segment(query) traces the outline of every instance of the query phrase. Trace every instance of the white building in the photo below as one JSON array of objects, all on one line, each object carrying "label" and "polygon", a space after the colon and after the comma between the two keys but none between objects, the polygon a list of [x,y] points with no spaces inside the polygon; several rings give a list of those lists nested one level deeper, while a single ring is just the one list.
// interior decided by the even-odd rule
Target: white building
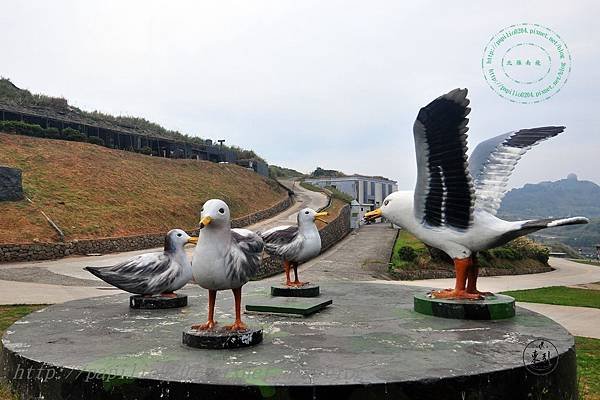
[{"label": "white building", "polygon": [[320,187],[324,187],[331,186],[351,196],[360,204],[373,209],[379,207],[388,195],[398,190],[397,182],[383,177],[364,176],[355,174],[354,175],[339,177],[332,177],[310,178],[304,181]]}]

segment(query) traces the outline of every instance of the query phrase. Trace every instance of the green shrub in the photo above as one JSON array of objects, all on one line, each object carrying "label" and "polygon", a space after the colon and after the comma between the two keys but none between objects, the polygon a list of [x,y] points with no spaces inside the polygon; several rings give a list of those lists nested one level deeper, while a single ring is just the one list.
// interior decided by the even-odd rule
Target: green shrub
[{"label": "green shrub", "polygon": [[301,184],[299,185],[308,190],[318,192],[322,192],[323,190],[321,187],[314,185],[308,182],[302,181],[299,183]]},{"label": "green shrub", "polygon": [[524,258],[524,256],[520,253],[514,249],[511,248],[507,246],[502,246],[491,250],[491,253],[494,257],[502,259],[511,260],[520,260]]},{"label": "green shrub", "polygon": [[51,127],[45,129],[45,135],[47,138],[54,139],[61,139],[62,137],[59,130],[57,128]]},{"label": "green shrub", "polygon": [[141,148],[139,152],[142,154],[148,155],[152,155],[152,150],[149,146],[145,146]]},{"label": "green shrub", "polygon": [[543,263],[547,263],[548,262],[550,250],[547,247],[534,242],[534,241],[525,237],[520,237],[508,243],[505,247],[508,247],[516,251],[524,257],[522,258],[533,258]]},{"label": "green shrub", "polygon": [[97,136],[91,136],[87,137],[87,142],[93,144],[104,146],[105,143],[103,139]]},{"label": "green shrub", "polygon": [[331,196],[347,203],[351,203],[354,198],[351,196],[343,192],[332,186],[326,186],[326,190],[327,189],[331,192]]},{"label": "green shrub", "polygon": [[399,259],[403,261],[411,262],[415,260],[418,256],[417,252],[411,247],[407,246],[403,246],[398,249],[397,254]]},{"label": "green shrub", "polygon": [[65,140],[74,141],[84,142],[87,141],[87,136],[76,130],[69,127],[62,130],[62,136],[63,136]]},{"label": "green shrub", "polygon": [[31,124],[19,121],[2,121],[0,124],[0,130],[11,133],[28,136],[39,137],[44,137],[44,131],[40,125],[35,124]]}]

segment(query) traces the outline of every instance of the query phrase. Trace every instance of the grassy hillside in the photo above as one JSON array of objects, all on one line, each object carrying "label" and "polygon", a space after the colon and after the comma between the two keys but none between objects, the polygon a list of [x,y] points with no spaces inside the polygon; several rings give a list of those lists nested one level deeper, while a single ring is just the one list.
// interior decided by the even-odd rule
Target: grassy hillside
[{"label": "grassy hillside", "polygon": [[[284,199],[287,194],[274,181],[266,179],[253,172],[232,164],[217,164],[203,161],[166,159],[110,149],[92,144],[35,138],[0,133],[0,164],[22,169],[25,193],[64,231],[67,240],[82,238],[105,237],[160,232],[176,227],[192,228],[196,226],[202,203],[211,198],[221,198],[229,204],[233,217],[239,217],[268,207]],[[56,241],[57,236],[37,210],[26,201],[0,203],[0,243],[25,243],[35,241]]]}]

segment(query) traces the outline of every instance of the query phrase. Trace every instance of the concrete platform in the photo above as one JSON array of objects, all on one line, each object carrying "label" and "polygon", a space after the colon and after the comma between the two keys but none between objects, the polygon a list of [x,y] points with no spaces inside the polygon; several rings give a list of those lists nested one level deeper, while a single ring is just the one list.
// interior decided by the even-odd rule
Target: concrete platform
[{"label": "concrete platform", "polygon": [[[30,314],[9,328],[3,339],[2,370],[22,398],[124,399],[240,398],[247,399],[317,399],[342,398],[422,399],[427,398],[494,400],[512,398],[576,399],[576,369],[573,337],[557,323],[536,313],[518,308],[515,318],[492,321],[454,320],[423,315],[413,311],[413,296],[424,289],[382,284],[321,283],[321,287],[334,301],[333,305],[305,319],[268,315],[245,315],[245,322],[262,327],[264,334],[263,343],[256,347],[233,350],[209,350],[189,349],[181,344],[181,334],[190,324],[206,321],[206,294],[199,290],[183,290],[189,297],[188,308],[165,310],[130,310],[126,294],[68,302]],[[528,344],[540,337],[549,340],[558,350],[557,366],[550,374],[538,376],[528,371],[522,359]],[[232,322],[233,303],[231,293],[221,292],[217,297],[216,319],[221,324]],[[244,303],[270,296],[270,284],[253,282],[245,286]]]},{"label": "concrete platform", "polygon": [[292,297],[275,297],[265,297],[261,299],[252,299],[246,304],[245,308],[247,312],[252,312],[278,314],[282,314],[307,317],[326,308],[334,302],[331,298],[323,297],[298,298]]}]

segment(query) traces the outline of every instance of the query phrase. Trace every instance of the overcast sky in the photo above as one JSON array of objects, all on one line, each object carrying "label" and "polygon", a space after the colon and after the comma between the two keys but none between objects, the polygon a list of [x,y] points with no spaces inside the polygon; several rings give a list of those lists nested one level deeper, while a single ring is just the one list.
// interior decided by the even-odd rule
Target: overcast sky
[{"label": "overcast sky", "polygon": [[[0,75],[11,79],[18,86],[39,93],[64,97],[80,108],[143,117],[172,129],[253,149],[270,162],[308,172],[317,167],[396,178],[401,189],[411,189],[416,179],[412,125],[419,108],[454,87],[468,87],[471,105],[469,141],[471,150],[481,140],[513,129],[555,124],[568,126],[564,133],[527,154],[513,176],[510,185],[558,179],[574,171],[580,178],[600,182],[600,92],[600,3],[593,1],[401,2],[397,1],[194,1],[16,1],[4,1],[0,21],[2,27]],[[567,83],[557,95],[540,104],[515,104],[501,98],[489,88],[481,72],[482,49],[499,29],[522,22],[539,23],[559,33],[571,52],[573,67]]]}]

